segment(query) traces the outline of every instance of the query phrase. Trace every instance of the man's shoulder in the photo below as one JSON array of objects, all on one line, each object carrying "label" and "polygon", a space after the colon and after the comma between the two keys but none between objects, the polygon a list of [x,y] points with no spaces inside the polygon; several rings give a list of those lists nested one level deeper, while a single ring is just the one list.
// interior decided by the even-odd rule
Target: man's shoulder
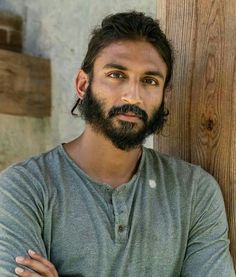
[{"label": "man's shoulder", "polygon": [[165,180],[174,180],[175,184],[179,183],[188,187],[192,184],[195,188],[201,186],[210,186],[214,190],[218,190],[218,186],[217,182],[214,177],[199,165],[188,162],[183,160],[179,158],[174,157],[167,154],[161,153],[153,149],[145,148],[146,164],[147,170],[151,171],[155,176],[156,174],[159,179],[161,175]]},{"label": "man's shoulder", "polygon": [[164,168],[168,169],[169,168],[183,169],[183,168],[191,170],[202,170],[200,166],[189,162],[184,160],[177,157],[172,156],[164,153],[162,153],[157,150],[156,150],[149,148],[144,147],[146,157],[148,162],[153,163],[153,166],[155,166],[155,164],[161,164],[163,167]]}]

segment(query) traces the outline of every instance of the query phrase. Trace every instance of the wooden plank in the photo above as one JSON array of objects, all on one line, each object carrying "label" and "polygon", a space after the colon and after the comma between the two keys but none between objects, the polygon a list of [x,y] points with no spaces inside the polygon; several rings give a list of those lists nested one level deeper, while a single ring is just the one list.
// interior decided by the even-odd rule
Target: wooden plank
[{"label": "wooden plank", "polygon": [[236,171],[236,145],[235,141],[236,129],[236,122],[235,85],[235,81],[236,39],[236,7],[235,0],[225,0],[211,1],[199,0],[197,8],[198,13],[197,32],[197,37],[196,60],[193,77],[191,109],[191,162],[199,164],[214,176],[218,181],[221,186],[224,195],[230,228],[231,250],[235,263],[236,261],[236,237],[235,233],[236,227],[235,221],[236,217]]},{"label": "wooden plank", "polygon": [[[189,126],[190,122],[190,109],[192,78],[194,62],[194,56],[196,41],[196,25],[195,10],[196,8],[195,1],[186,1],[166,0],[166,13],[158,10],[156,14],[167,17],[160,20],[166,22],[166,31],[167,36],[171,41],[174,47],[175,57],[174,73],[172,82],[173,86],[170,97],[169,102],[167,106],[170,111],[168,121],[162,133],[163,135],[156,136],[154,142],[154,147],[162,152],[167,153],[186,160],[190,160],[190,130]],[[157,1],[157,9],[159,6],[159,1]],[[163,2],[160,6],[164,8]]]},{"label": "wooden plank", "polygon": [[3,113],[15,115],[21,115],[37,117],[49,116],[51,108],[51,89],[50,66],[49,60],[20,54],[4,50],[0,50],[0,84],[1,82],[0,91],[0,113]]},{"label": "wooden plank", "polygon": [[165,32],[166,34],[166,0],[158,0],[157,3],[157,9],[156,14],[158,21],[159,19],[160,26],[164,33]]},{"label": "wooden plank", "polygon": [[155,138],[155,146],[158,150],[200,165],[213,175],[219,182],[224,196],[230,229],[231,252],[236,265],[236,145],[236,19],[236,0],[212,0],[208,1],[202,0],[189,1],[185,0],[166,0],[166,32],[175,47],[175,62],[172,97],[169,106],[171,115],[169,122],[163,133],[168,135],[163,138],[159,136]]}]

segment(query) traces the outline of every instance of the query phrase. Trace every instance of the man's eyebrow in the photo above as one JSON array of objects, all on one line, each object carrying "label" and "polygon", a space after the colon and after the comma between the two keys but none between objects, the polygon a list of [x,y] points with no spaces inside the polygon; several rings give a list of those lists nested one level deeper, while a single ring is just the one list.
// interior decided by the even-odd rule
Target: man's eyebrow
[{"label": "man's eyebrow", "polygon": [[114,63],[111,63],[104,65],[103,69],[104,67],[104,69],[115,68],[121,70],[128,70],[127,67],[124,66],[119,64]]},{"label": "man's eyebrow", "polygon": [[[122,65],[114,63],[109,63],[103,66],[105,67],[102,68],[106,69],[113,68],[121,70],[126,70],[127,72],[128,68]],[[164,80],[165,79],[163,75],[160,71],[156,70],[152,71],[148,71],[144,72],[144,75],[150,75],[159,77]]]},{"label": "man's eyebrow", "polygon": [[164,80],[165,79],[163,75],[160,71],[148,71],[143,74],[148,75],[157,76]]}]

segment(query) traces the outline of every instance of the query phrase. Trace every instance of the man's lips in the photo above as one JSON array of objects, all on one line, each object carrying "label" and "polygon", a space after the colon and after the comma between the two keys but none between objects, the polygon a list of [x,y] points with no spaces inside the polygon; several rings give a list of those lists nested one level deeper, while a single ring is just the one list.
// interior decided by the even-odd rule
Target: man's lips
[{"label": "man's lips", "polygon": [[126,104],[121,106],[113,106],[109,112],[108,116],[111,118],[115,116],[122,120],[129,121],[137,121],[141,120],[145,123],[147,122],[148,118],[148,116],[146,112],[139,107],[135,105]]},{"label": "man's lips", "polygon": [[135,121],[143,118],[140,117],[140,116],[130,112],[126,113],[120,113],[116,116],[120,118],[118,119],[123,119],[129,121]]}]

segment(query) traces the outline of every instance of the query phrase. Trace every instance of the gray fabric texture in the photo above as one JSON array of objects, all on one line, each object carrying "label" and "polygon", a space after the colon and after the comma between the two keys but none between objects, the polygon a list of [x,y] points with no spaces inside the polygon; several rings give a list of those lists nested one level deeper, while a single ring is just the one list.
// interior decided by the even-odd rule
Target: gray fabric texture
[{"label": "gray fabric texture", "polygon": [[154,276],[161,277],[178,276],[227,277],[235,276],[229,249],[228,230],[224,204],[221,192],[214,178],[199,167],[143,147],[142,157],[137,172],[129,182],[115,189],[107,184],[96,182],[89,177],[73,162],[60,145],[53,150],[12,166],[7,169],[0,174],[0,277],[7,277],[17,276],[14,273],[16,255],[26,256],[29,248],[39,252],[53,263],[61,276],[109,277],[120,276]]}]

